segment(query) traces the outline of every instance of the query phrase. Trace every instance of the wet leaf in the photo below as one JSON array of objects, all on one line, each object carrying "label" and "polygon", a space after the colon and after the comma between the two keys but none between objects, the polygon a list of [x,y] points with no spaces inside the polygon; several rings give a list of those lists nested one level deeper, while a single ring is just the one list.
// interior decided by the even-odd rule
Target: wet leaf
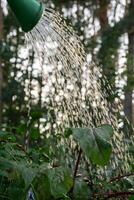
[{"label": "wet leaf", "polygon": [[71,188],[73,184],[72,178],[71,177],[67,169],[66,169],[62,167],[58,167],[48,170],[47,175],[49,180],[51,193],[53,197],[57,198],[61,198],[62,197],[66,194],[68,193]]},{"label": "wet leaf", "polygon": [[39,138],[40,134],[38,129],[36,128],[32,128],[30,135],[31,139],[36,140]]},{"label": "wet leaf", "polygon": [[78,181],[76,181],[74,188],[74,190],[73,195],[75,200],[88,200],[90,198],[91,194],[91,192],[89,186],[82,180]]},{"label": "wet leaf", "polygon": [[134,200],[134,195],[133,195],[129,197],[129,200]]},{"label": "wet leaf", "polygon": [[72,129],[73,133],[73,136],[77,142],[79,142],[81,148],[86,155],[89,159],[89,160],[95,164],[97,164],[103,166],[107,165],[109,161],[111,153],[112,153],[112,148],[110,142],[110,140],[113,134],[113,130],[111,126],[109,125],[104,125],[102,126],[94,129],[82,128],[74,128]]}]

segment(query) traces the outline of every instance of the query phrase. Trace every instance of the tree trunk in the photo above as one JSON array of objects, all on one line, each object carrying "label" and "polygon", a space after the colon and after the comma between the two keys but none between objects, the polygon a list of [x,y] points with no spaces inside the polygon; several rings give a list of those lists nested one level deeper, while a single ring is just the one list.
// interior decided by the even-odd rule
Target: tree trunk
[{"label": "tree trunk", "polygon": [[99,19],[101,28],[101,32],[103,32],[106,28],[107,30],[108,24],[108,18],[107,14],[108,6],[109,4],[107,0],[99,0],[99,7],[100,5],[99,14]]},{"label": "tree trunk", "polygon": [[[98,53],[99,63],[102,67],[102,75],[108,79],[109,80],[109,84],[113,87],[113,90],[115,90],[115,70],[116,54],[117,46],[114,47],[114,51],[113,53],[113,48],[110,42],[114,40],[112,33],[110,33],[110,37],[107,41],[106,38],[107,34],[107,30],[109,30],[110,25],[109,27],[108,16],[108,9],[110,2],[111,1],[105,0],[98,0],[99,4],[99,8],[98,17],[100,24],[101,32],[101,36],[102,42],[101,47]],[[114,53],[114,60],[112,56],[113,56]]]},{"label": "tree trunk", "polygon": [[[129,41],[128,48],[128,55],[127,72],[127,85],[125,90],[125,94],[124,109],[125,114],[128,119],[131,123],[134,123],[133,114],[133,102],[132,104],[133,99],[132,94],[133,96],[134,79],[134,31],[132,30],[131,32],[131,29],[129,33],[128,31],[128,37]],[[131,0],[129,7],[129,11],[130,13],[131,9],[134,9],[134,0]]]},{"label": "tree trunk", "polygon": [[[2,91],[3,81],[3,77],[2,62],[2,57],[0,57],[0,126],[1,128],[2,118]],[[3,35],[3,14],[1,4],[1,0],[0,1],[0,43],[2,43]]]},{"label": "tree trunk", "polygon": [[[116,93],[115,82],[115,65],[117,58],[117,56],[118,42],[115,42],[116,46],[110,43],[114,43],[115,38],[112,33],[113,32],[112,29],[110,29],[108,18],[108,8],[110,4],[110,1],[108,0],[98,0],[99,4],[99,8],[98,17],[100,23],[101,33],[101,39],[102,41],[100,49],[98,53],[98,57],[100,66],[102,66],[102,71],[103,79],[107,78],[109,84],[110,84],[112,92],[108,90],[107,89],[107,85],[104,85],[104,83],[102,83],[102,88],[108,95],[107,100],[111,102],[112,103],[114,102],[114,98]],[[109,36],[106,40],[107,35],[108,36],[107,32],[110,30],[111,30],[109,34],[110,38]],[[115,39],[118,40],[118,39],[119,38]],[[114,52],[113,50],[114,48]]]}]

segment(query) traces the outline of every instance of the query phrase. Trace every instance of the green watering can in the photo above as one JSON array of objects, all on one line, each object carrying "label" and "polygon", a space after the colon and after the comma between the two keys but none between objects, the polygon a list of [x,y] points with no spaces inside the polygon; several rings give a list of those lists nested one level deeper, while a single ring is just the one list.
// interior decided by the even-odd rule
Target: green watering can
[{"label": "green watering can", "polygon": [[24,32],[28,32],[33,29],[40,19],[42,15],[43,11],[43,4],[40,3],[35,0],[7,0],[8,3],[14,13],[20,24]]}]

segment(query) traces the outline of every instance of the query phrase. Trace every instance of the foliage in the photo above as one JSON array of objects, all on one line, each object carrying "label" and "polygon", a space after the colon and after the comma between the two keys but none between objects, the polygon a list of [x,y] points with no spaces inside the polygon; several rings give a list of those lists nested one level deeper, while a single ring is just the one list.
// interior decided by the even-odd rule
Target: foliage
[{"label": "foliage", "polygon": [[108,125],[106,125],[94,129],[90,129],[86,128],[81,129],[77,128],[73,129],[73,135],[76,140],[77,141],[78,141],[83,151],[86,155],[93,163],[103,166],[107,164],[108,164],[109,159],[112,151],[112,148],[109,142],[109,141],[112,136],[113,132],[112,128]]},{"label": "foliage", "polygon": [[[91,199],[97,199],[98,195],[101,195],[103,200],[103,198],[111,194],[106,191],[112,190],[112,188],[115,195],[116,188],[120,181],[126,183],[126,189],[130,192],[129,197],[132,192],[133,184],[134,184],[133,179],[129,176],[116,177],[112,178],[108,177],[105,179],[101,179],[91,176],[93,180],[88,179],[90,174],[88,174],[84,177],[85,172],[84,168],[78,178],[77,174],[80,167],[83,162],[85,162],[81,157],[78,162],[76,158],[76,163],[72,166],[68,166],[69,154],[62,165],[55,164],[55,156],[53,159],[50,154],[46,155],[42,160],[43,155],[52,150],[57,151],[57,146],[47,146],[48,149],[43,149],[39,150],[40,148],[33,147],[29,150],[25,150],[23,146],[19,144],[16,137],[11,134],[7,132],[1,131],[0,134],[0,182],[1,186],[0,191],[0,197],[2,200],[11,199],[25,200],[28,195],[33,195],[35,199],[39,200],[60,199],[78,199],[82,200]],[[103,166],[108,164],[112,152],[110,143],[113,133],[112,127],[109,125],[103,125],[95,129],[83,128],[70,128],[66,130],[64,135],[61,134],[57,136],[65,140],[70,140],[70,138],[74,138],[74,142],[78,142],[80,150],[82,154],[84,153],[89,162],[93,165]],[[35,153],[38,159],[35,160],[33,155],[31,155],[31,151]],[[62,154],[62,160],[65,157],[64,152]],[[92,180],[92,186],[88,183]],[[78,156],[79,151],[75,150]],[[52,138],[50,140],[48,139],[50,143]],[[48,157],[46,162],[46,156]],[[115,184],[116,180],[118,182]]]}]

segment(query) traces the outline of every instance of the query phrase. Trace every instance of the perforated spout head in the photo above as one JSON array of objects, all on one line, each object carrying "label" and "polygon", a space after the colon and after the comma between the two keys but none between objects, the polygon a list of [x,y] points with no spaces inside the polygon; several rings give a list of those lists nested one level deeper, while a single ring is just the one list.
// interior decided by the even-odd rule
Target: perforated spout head
[{"label": "perforated spout head", "polygon": [[37,24],[41,17],[43,12],[43,5],[35,0],[7,0],[8,3],[15,15],[18,20],[20,25],[21,25],[22,29],[24,32],[28,32],[33,29],[33,27]]}]

